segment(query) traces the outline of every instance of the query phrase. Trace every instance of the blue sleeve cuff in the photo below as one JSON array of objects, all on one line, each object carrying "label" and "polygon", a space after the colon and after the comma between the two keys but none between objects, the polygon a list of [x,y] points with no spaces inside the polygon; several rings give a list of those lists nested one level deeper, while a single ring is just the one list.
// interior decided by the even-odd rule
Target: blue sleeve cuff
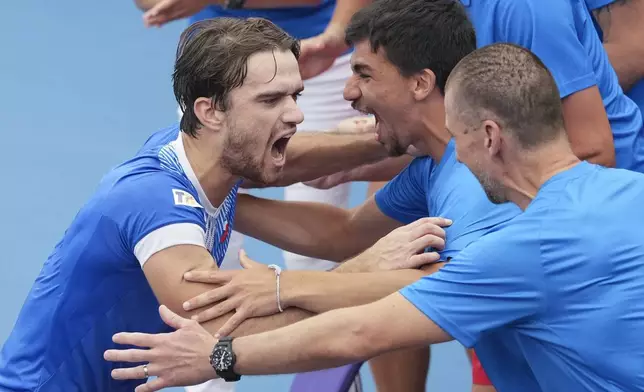
[{"label": "blue sleeve cuff", "polygon": [[615,2],[617,1],[615,0],[586,0],[586,3],[591,11],[593,11]]},{"label": "blue sleeve cuff", "polygon": [[376,193],[374,198],[377,206],[381,212],[390,218],[400,222],[403,224],[409,224],[420,218],[416,216],[402,213],[393,208],[387,203],[386,196],[384,193],[384,188],[376,192]]},{"label": "blue sleeve cuff", "polygon": [[402,295],[411,303],[444,331],[467,348],[473,347],[476,343],[476,339],[444,317],[437,309],[431,306],[431,298],[421,298],[417,293],[416,294],[412,284],[400,290],[399,293]]},{"label": "blue sleeve cuff", "polygon": [[567,82],[560,86],[559,87],[560,98],[563,99],[566,97],[575,93],[591,87],[597,85],[597,82],[594,74],[590,73],[590,74],[583,75]]}]

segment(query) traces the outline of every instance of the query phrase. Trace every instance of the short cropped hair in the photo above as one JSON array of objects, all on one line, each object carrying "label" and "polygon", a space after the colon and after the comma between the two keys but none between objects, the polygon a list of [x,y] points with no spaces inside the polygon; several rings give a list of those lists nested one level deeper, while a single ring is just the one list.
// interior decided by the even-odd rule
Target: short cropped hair
[{"label": "short cropped hair", "polygon": [[407,77],[427,69],[431,70],[436,76],[436,83],[443,94],[447,79],[454,66],[466,55],[476,49],[476,37],[474,29],[463,6],[456,0],[378,0],[359,10],[352,18],[346,30],[345,39],[349,45],[354,45],[364,40],[368,40],[374,53],[382,47],[388,60],[396,67],[403,76]]},{"label": "short cropped hair", "polygon": [[228,97],[231,90],[242,86],[247,74],[247,62],[249,57],[258,52],[279,50],[292,52],[298,59],[300,51],[299,42],[269,20],[258,18],[249,18],[245,19],[220,17],[200,21],[191,25],[182,33],[178,46],[173,77],[173,86],[176,99],[184,113],[180,125],[182,131],[194,137],[202,125],[194,112],[194,102],[201,97],[212,98],[214,107],[224,110],[229,106]]},{"label": "short cropped hair", "polygon": [[523,148],[529,149],[557,138],[564,129],[563,111],[558,88],[552,75],[542,61],[530,51],[517,45],[505,43],[496,43],[479,49],[465,57],[454,69],[449,79],[447,88],[451,91],[455,89],[453,99],[460,116],[466,124],[475,125],[474,122],[483,120],[483,116],[491,114],[502,127],[513,134]]}]

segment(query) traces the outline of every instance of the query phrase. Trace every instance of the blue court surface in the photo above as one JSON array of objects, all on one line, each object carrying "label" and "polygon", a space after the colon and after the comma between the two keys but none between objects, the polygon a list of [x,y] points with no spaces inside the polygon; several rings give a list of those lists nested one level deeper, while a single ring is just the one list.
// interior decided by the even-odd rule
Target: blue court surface
[{"label": "blue court surface", "polygon": [[[93,191],[102,175],[112,167],[131,156],[152,132],[176,120],[176,106],[171,89],[171,72],[177,39],[186,22],[176,22],[160,29],[144,29],[139,13],[131,1],[96,2],[70,0],[61,2],[29,1],[0,1],[0,91],[0,123],[3,151],[0,155],[0,175],[2,186],[0,194],[0,234],[2,254],[0,278],[0,295],[2,302],[0,317],[0,344],[6,339],[32,283],[46,258],[80,207]],[[455,342],[434,346],[428,391],[468,392],[471,379],[467,360],[462,347]],[[239,384],[237,392],[258,391],[273,392],[288,391],[292,376],[246,377]],[[267,263],[282,263],[280,251],[257,241],[246,241],[250,256]],[[352,203],[357,204],[363,199],[366,191],[365,184],[356,184]],[[280,189],[268,189],[257,193],[265,197],[282,198]],[[364,369],[366,391],[376,391],[367,370]]]}]

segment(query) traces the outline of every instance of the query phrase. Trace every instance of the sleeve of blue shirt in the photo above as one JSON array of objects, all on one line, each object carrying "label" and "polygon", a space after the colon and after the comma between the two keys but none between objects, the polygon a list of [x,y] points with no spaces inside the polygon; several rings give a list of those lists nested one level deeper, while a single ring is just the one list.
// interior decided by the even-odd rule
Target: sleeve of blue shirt
[{"label": "sleeve of blue shirt", "polygon": [[617,1],[618,0],[585,0],[586,5],[587,5],[590,10],[595,10],[604,7]]},{"label": "sleeve of blue shirt", "polygon": [[128,177],[120,181],[115,185],[105,203],[104,214],[115,221],[121,232],[126,246],[132,252],[137,243],[144,237],[155,230],[171,224],[184,223],[193,223],[205,230],[205,222],[203,208],[177,204],[175,197],[175,191],[183,192],[194,197],[194,191],[184,182],[169,173],[160,171],[155,171]]},{"label": "sleeve of blue shirt", "polygon": [[405,224],[407,224],[424,217],[428,217],[426,190],[432,165],[432,160],[428,158],[416,158],[400,173],[384,187],[376,193],[375,198],[376,203],[381,211],[389,217]]},{"label": "sleeve of blue shirt", "polygon": [[533,230],[519,232],[512,229],[505,229],[485,236],[462,251],[440,270],[402,289],[400,293],[447,333],[467,347],[471,347],[476,344],[480,336],[486,332],[523,319],[528,319],[542,308],[542,273],[539,264],[539,247]]},{"label": "sleeve of blue shirt", "polygon": [[585,49],[579,39],[575,24],[583,22],[575,21],[569,1],[555,0],[499,0],[495,23],[496,29],[496,41],[513,43],[529,49],[543,61],[555,79],[562,99],[574,93],[596,85],[596,80],[593,66]]}]

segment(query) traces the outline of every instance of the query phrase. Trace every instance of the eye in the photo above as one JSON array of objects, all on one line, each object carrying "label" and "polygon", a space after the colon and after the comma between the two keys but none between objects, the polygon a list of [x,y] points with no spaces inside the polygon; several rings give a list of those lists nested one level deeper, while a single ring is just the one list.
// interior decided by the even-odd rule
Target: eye
[{"label": "eye", "polygon": [[360,73],[359,72],[358,77],[362,79],[366,79],[370,78],[370,76],[366,74]]},{"label": "eye", "polygon": [[302,94],[303,93],[294,93],[292,97],[294,101],[297,101],[298,99]]},{"label": "eye", "polygon": [[274,106],[275,105],[280,101],[281,97],[273,97],[271,98],[265,99],[263,102],[268,105],[270,106]]}]

